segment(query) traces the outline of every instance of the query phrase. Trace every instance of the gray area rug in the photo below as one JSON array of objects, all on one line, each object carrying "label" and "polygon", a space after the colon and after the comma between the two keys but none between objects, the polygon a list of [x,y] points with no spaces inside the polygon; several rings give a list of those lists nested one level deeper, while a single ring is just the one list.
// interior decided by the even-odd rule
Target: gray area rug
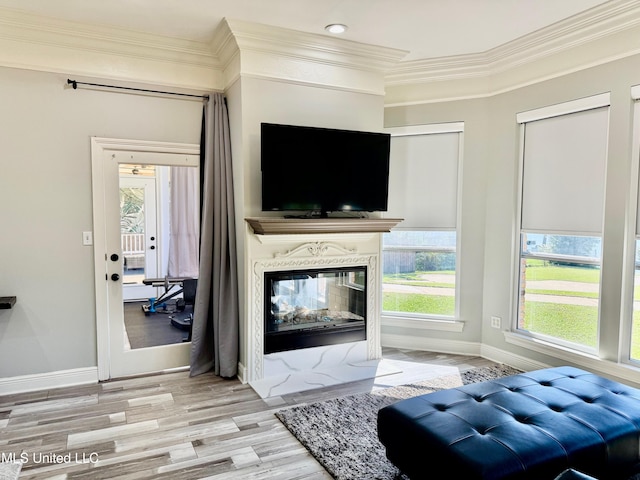
[{"label": "gray area rug", "polygon": [[352,395],[326,401],[283,409],[276,413],[277,417],[310,452],[336,480],[398,480],[407,478],[399,472],[397,468],[386,459],[384,447],[377,439],[377,413],[380,408],[403,399],[435,391],[519,373],[522,372],[511,367],[500,365],[473,369],[459,374],[441,377],[418,383],[390,388],[370,393]]}]

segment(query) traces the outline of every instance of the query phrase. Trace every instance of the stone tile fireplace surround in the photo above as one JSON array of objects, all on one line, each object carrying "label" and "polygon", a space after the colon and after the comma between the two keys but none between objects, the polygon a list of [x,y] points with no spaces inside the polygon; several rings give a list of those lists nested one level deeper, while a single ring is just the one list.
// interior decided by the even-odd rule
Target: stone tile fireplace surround
[{"label": "stone tile fireplace surround", "polygon": [[[372,377],[380,374],[381,343],[380,336],[381,275],[379,266],[382,234],[400,221],[399,219],[281,219],[269,217],[261,219],[247,218],[247,250],[248,256],[246,280],[250,292],[248,304],[245,347],[247,351],[246,379],[261,396],[265,397]],[[265,300],[264,286],[265,272],[340,268],[344,267],[366,267],[367,274],[366,297],[366,340],[265,354]]]}]

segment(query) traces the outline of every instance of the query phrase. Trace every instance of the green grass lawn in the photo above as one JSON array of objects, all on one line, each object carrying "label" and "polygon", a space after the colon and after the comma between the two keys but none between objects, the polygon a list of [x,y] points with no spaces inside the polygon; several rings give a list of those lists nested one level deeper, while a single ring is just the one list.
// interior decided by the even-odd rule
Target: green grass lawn
[{"label": "green grass lawn", "polygon": [[595,268],[588,268],[568,266],[549,265],[540,260],[527,260],[526,280],[536,281],[551,280],[560,280],[585,283],[599,283],[600,270]]},{"label": "green grass lawn", "polygon": [[453,315],[455,312],[455,298],[451,296],[425,295],[409,293],[383,293],[383,310],[387,311],[406,312],[422,314],[443,315]]},{"label": "green grass lawn", "polygon": [[[454,288],[455,276],[455,271],[422,272],[416,272],[397,274],[385,274],[383,278],[383,282],[393,284],[417,286],[442,287],[445,288]],[[439,282],[429,279],[430,274],[443,275],[447,275],[452,277],[450,282]]]},{"label": "green grass lawn", "polygon": [[587,306],[527,301],[523,329],[528,330],[558,338],[567,341],[595,348],[597,344],[597,308]]},{"label": "green grass lawn", "polygon": [[[523,329],[591,347],[596,347],[598,331],[597,307],[546,302],[527,301]],[[394,293],[384,292],[383,297],[383,310],[393,312],[409,312],[419,314],[444,315],[454,315],[454,295],[428,295],[416,293]],[[527,264],[526,281],[557,280],[590,284],[599,283],[600,269],[550,265],[536,260],[529,260]],[[384,275],[382,283],[444,288],[455,288],[452,283],[435,282],[427,280],[430,273],[455,275],[452,271],[416,272],[405,274]],[[598,298],[597,292],[533,289],[527,289],[527,293],[543,295],[555,295],[586,298]],[[640,359],[640,311],[633,319],[632,358]],[[640,300],[640,285],[635,290],[635,298]]]}]

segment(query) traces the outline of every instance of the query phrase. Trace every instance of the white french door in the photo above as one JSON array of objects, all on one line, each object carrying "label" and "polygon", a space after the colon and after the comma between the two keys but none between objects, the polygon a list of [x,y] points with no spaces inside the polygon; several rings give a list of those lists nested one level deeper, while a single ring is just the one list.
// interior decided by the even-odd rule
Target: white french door
[{"label": "white french door", "polygon": [[123,291],[123,279],[124,265],[121,224],[122,216],[120,197],[121,189],[120,166],[124,164],[176,166],[191,166],[197,169],[199,162],[199,145],[152,142],[99,138],[93,137],[92,142],[92,174],[94,229],[94,252],[98,357],[98,374],[100,380],[188,367],[190,343],[186,342],[143,348],[131,349],[128,345],[124,320]]}]

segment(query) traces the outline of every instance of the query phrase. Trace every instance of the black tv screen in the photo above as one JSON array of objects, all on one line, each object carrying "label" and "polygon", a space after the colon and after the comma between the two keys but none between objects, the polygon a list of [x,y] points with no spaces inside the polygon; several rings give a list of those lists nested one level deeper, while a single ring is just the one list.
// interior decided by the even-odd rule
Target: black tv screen
[{"label": "black tv screen", "polygon": [[387,210],[390,142],[390,134],[267,123],[261,123],[262,211],[295,211],[318,212],[323,216],[330,212],[370,212]]}]

